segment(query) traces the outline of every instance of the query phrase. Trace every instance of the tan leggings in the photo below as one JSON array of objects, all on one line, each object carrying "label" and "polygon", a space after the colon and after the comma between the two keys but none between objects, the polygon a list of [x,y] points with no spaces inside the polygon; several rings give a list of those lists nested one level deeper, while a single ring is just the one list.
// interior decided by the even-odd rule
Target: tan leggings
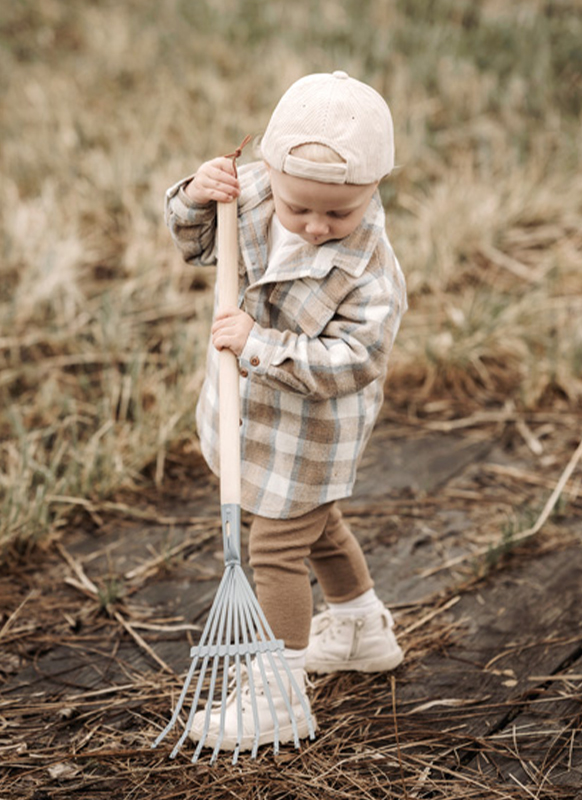
[{"label": "tan leggings", "polygon": [[362,549],[343,519],[341,512],[335,503],[328,503],[300,517],[289,519],[272,519],[256,516],[251,525],[249,551],[258,600],[276,637],[283,639],[287,648],[300,649],[307,647],[313,608],[313,601],[307,559],[319,582],[326,600],[333,602],[344,602],[354,599],[371,588],[373,584]]}]

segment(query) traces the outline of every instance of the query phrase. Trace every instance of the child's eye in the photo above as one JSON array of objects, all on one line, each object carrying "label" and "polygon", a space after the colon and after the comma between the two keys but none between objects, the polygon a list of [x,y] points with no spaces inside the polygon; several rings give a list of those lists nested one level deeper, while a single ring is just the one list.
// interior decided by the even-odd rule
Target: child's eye
[{"label": "child's eye", "polygon": [[288,210],[293,214],[297,214],[297,215],[306,213],[307,209],[298,208],[287,205]]},{"label": "child's eye", "polygon": [[329,216],[340,220],[345,219],[350,216],[351,212],[349,211],[345,212],[341,212],[331,211],[333,212],[329,212]]}]

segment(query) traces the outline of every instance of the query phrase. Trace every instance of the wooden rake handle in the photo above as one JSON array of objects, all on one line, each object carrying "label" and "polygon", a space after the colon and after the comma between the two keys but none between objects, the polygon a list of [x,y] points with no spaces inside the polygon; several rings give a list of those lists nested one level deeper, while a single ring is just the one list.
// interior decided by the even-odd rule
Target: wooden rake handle
[{"label": "wooden rake handle", "polygon": [[[219,425],[220,447],[220,498],[221,506],[230,505],[240,506],[241,495],[239,370],[237,358],[231,350],[224,349],[219,352],[219,407],[220,421]],[[238,246],[237,223],[237,202],[234,200],[228,203],[217,203],[218,291],[218,310],[222,311],[229,307],[238,307]]]}]

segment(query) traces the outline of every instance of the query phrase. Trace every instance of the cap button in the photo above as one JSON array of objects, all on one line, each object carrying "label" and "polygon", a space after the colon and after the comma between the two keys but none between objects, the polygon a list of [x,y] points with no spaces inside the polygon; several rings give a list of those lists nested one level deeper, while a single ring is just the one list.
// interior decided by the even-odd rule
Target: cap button
[{"label": "cap button", "polygon": [[337,70],[332,73],[333,77],[340,79],[347,79],[349,78],[348,74],[345,71]]}]

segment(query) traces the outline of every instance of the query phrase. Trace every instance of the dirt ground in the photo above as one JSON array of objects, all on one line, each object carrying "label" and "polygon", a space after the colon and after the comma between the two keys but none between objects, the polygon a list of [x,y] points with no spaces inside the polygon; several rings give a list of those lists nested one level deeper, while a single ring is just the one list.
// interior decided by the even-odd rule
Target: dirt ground
[{"label": "dirt ground", "polygon": [[185,745],[174,761],[168,757],[179,731],[153,751],[150,745],[167,722],[222,571],[218,486],[196,455],[173,456],[163,493],[120,497],[99,506],[88,505],[50,545],[5,568],[0,576],[0,799],[121,798],[134,799],[249,798],[265,800],[288,798],[582,798],[582,471],[576,455],[582,425],[575,415],[542,412],[525,419],[507,412],[483,413],[455,422],[422,422],[386,415],[373,436],[354,496],[342,508],[363,543],[380,596],[392,609],[406,661],[391,675],[346,674],[314,679],[311,697],[321,730],[315,741],[274,754],[266,747],[255,761],[242,756],[234,767],[225,754],[211,767],[206,757],[191,765],[192,747]]}]

